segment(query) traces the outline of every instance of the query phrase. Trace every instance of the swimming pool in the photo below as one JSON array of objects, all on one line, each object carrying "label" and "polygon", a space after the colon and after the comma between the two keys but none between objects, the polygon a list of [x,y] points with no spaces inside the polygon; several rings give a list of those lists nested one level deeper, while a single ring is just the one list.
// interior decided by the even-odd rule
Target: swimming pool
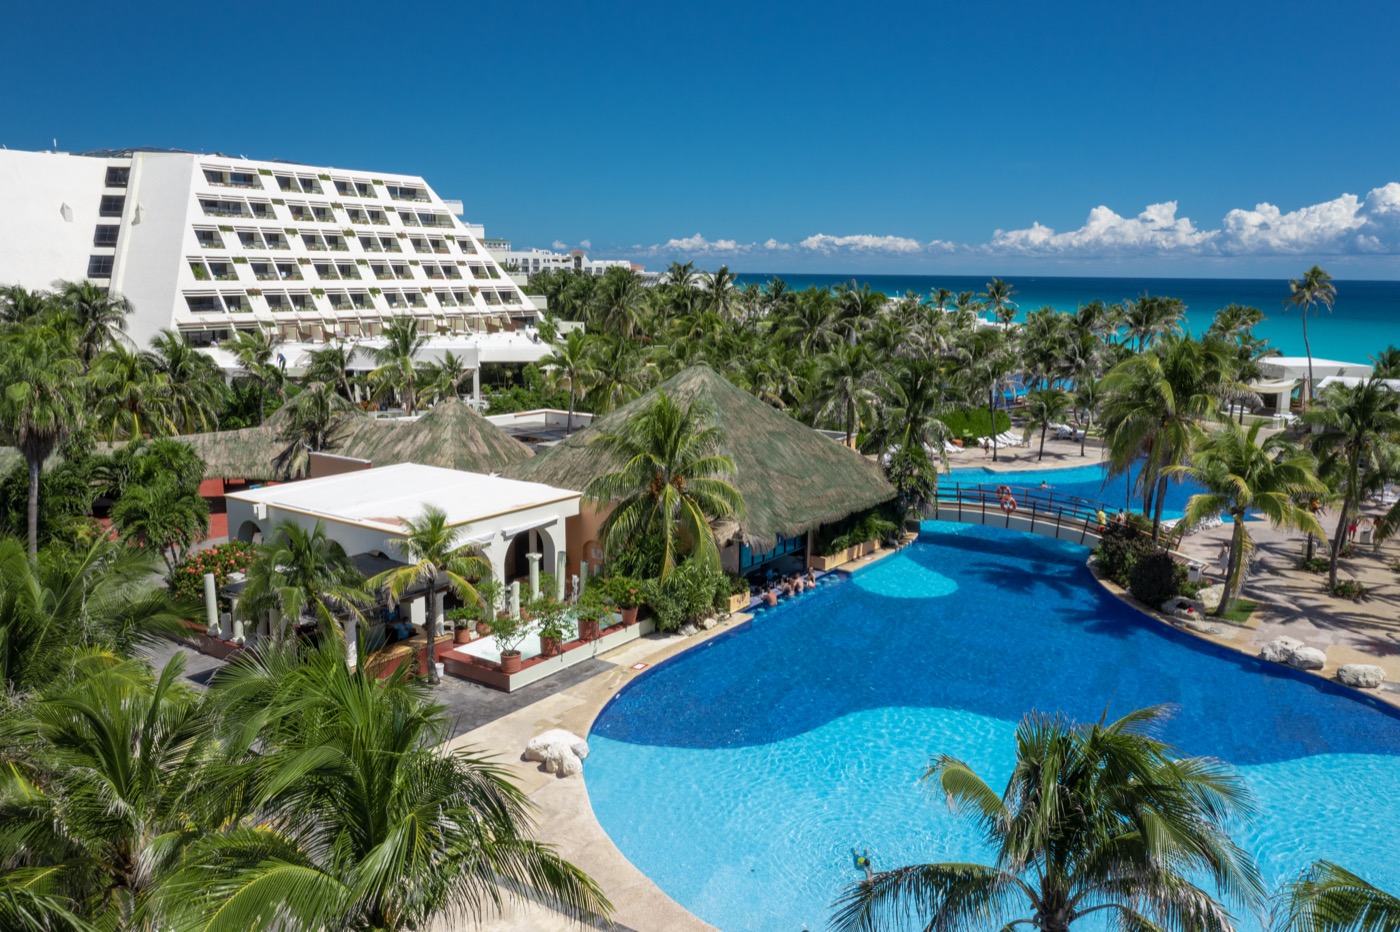
[{"label": "swimming pool", "polygon": [[624,855],[680,904],[722,930],[825,928],[831,901],[856,878],[850,848],[868,848],[876,868],[938,860],[989,860],[978,835],[917,784],[932,754],[949,753],[969,761],[1000,790],[1012,765],[1010,739],[1017,721],[1030,709],[1061,710],[1082,721],[1165,701],[1181,707],[1166,736],[1186,752],[1219,756],[1241,768],[1256,795],[1262,815],[1238,837],[1260,860],[1269,884],[1279,884],[1315,857],[1339,861],[1389,889],[1400,888],[1400,866],[1379,844],[1400,822],[1400,719],[1380,705],[1310,678],[1209,645],[1154,623],[1100,590],[1084,565],[1085,549],[1068,543],[990,528],[931,521],[916,544],[823,590],[787,601],[739,629],[643,673],[607,705],[593,726],[586,782],[596,816]]},{"label": "swimming pool", "polygon": [[[974,449],[951,459],[954,467],[949,474],[940,475],[939,483],[1003,484],[1037,489],[1043,481],[1055,492],[1106,504],[1112,509],[1126,507],[1132,510],[1141,510],[1141,495],[1129,495],[1130,475],[1108,478],[1106,464],[1094,459],[1082,466],[1009,471],[996,471],[979,465],[957,466],[959,460],[980,459],[982,455]],[[1181,517],[1190,497],[1204,490],[1195,480],[1185,479],[1168,482],[1164,518],[1172,519]],[[1135,467],[1130,478],[1135,481],[1138,473]]]}]

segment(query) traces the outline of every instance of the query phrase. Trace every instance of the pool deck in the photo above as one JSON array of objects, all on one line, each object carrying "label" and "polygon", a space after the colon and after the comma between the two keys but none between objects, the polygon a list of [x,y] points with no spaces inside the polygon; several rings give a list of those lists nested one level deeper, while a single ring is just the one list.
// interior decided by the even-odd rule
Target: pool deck
[{"label": "pool deck", "polygon": [[[543,765],[518,759],[529,739],[550,728],[563,728],[586,738],[595,719],[610,699],[639,673],[633,664],[651,666],[740,627],[753,617],[741,612],[694,636],[651,634],[597,658],[611,667],[584,681],[550,694],[450,740],[446,747],[479,749],[495,756],[494,762],[504,766],[535,808],[535,839],[555,846],[559,854],[581,868],[600,885],[614,906],[613,924],[598,927],[618,930],[696,932],[715,930],[671,899],[618,850],[594,816],[586,786],[588,765],[585,760],[583,778],[561,778],[543,771]],[[491,932],[563,932],[581,927],[545,906],[529,903],[510,904],[501,915],[465,927],[438,923],[431,928],[436,932],[467,928]],[[898,550],[883,549],[842,566],[850,571],[887,557]]]}]

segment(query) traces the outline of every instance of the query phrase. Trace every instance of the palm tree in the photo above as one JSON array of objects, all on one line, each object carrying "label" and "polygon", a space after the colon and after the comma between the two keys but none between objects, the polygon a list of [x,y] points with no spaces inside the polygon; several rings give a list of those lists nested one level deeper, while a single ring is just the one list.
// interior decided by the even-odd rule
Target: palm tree
[{"label": "palm tree", "polygon": [[1303,337],[1308,364],[1308,377],[1302,404],[1306,410],[1312,398],[1314,386],[1312,359],[1307,330],[1307,319],[1309,311],[1315,311],[1319,304],[1331,311],[1336,297],[1336,289],[1329,274],[1315,264],[1299,279],[1289,280],[1289,297],[1284,300],[1284,306],[1298,308],[1301,313]]},{"label": "palm tree", "polygon": [[288,928],[396,932],[412,929],[472,927],[509,901],[541,901],[576,921],[604,920],[612,907],[594,882],[550,848],[527,837],[531,805],[502,768],[478,758],[471,749],[449,750],[443,742],[449,728],[442,707],[428,702],[424,687],[401,671],[382,681],[362,670],[351,671],[329,647],[300,656],[285,648],[244,655],[216,680],[213,700],[231,709],[230,742],[242,731],[254,733],[258,777],[241,796],[252,813],[201,837],[187,852],[180,871],[161,887],[158,904],[172,928],[231,929]]},{"label": "palm tree", "polygon": [[957,378],[971,397],[976,397],[985,391],[992,439],[992,462],[998,461],[998,434],[996,423],[997,396],[1014,364],[1014,360],[1008,349],[1006,332],[998,329],[969,330],[956,350],[955,370]]},{"label": "palm tree", "polygon": [[1333,862],[1317,861],[1308,867],[1297,881],[1289,885],[1284,894],[1285,913],[1281,932],[1397,932],[1400,928],[1400,898],[1374,886]]},{"label": "palm tree", "polygon": [[845,444],[851,447],[860,425],[862,412],[874,406],[878,400],[878,392],[886,380],[870,348],[859,344],[838,344],[831,352],[820,358],[814,377],[812,396],[820,400],[815,411],[817,419],[835,417],[839,426],[845,433]]},{"label": "palm tree", "polygon": [[1137,352],[1142,353],[1161,336],[1179,331],[1185,308],[1180,299],[1144,296],[1129,302],[1124,310],[1124,321],[1129,339],[1137,339]]},{"label": "palm tree", "polygon": [[28,527],[29,553],[37,554],[40,471],[55,447],[83,421],[83,369],[74,347],[66,343],[55,329],[42,322],[21,326],[7,334],[0,348],[0,376],[4,390],[0,394],[0,428],[25,459],[29,474]]},{"label": "palm tree", "polygon": [[328,383],[347,399],[352,398],[352,390],[350,368],[355,352],[354,346],[341,342],[329,344],[310,353],[307,367],[303,377],[306,381]]},{"label": "palm tree", "polygon": [[861,335],[873,328],[884,311],[887,299],[883,293],[872,290],[868,284],[858,286],[852,283],[835,286],[832,293],[835,301],[831,324],[834,333],[852,346],[859,341]]},{"label": "palm tree", "polygon": [[1084,419],[1080,438],[1081,446],[1081,456],[1085,456],[1088,432],[1092,429],[1096,414],[1103,404],[1102,381],[1091,376],[1076,379],[1073,395],[1076,417],[1082,412]]},{"label": "palm tree", "polygon": [[593,372],[589,337],[581,330],[575,329],[564,335],[563,341],[554,344],[549,355],[540,360],[540,366],[547,371],[550,386],[553,391],[567,391],[569,395],[569,410],[565,433],[571,433],[576,406],[579,396],[588,392],[592,384]]},{"label": "palm tree", "polygon": [[251,330],[239,330],[228,348],[238,362],[246,377],[257,386],[259,425],[266,418],[265,399],[268,386],[275,386],[280,393],[285,377],[284,370],[278,363],[277,347],[280,341],[259,328]]},{"label": "palm tree", "polygon": [[123,542],[134,542],[160,556],[171,574],[186,552],[209,533],[209,505],[196,489],[184,488],[171,479],[162,479],[150,484],[131,485],[111,509],[111,519]]},{"label": "palm tree", "polygon": [[1063,422],[1071,406],[1071,399],[1068,393],[1060,388],[1032,389],[1026,396],[1026,420],[1024,437],[1028,440],[1035,430],[1039,427],[1040,437],[1038,460],[1043,460],[1044,446],[1049,426]]},{"label": "palm tree", "polygon": [[1385,379],[1400,379],[1400,347],[1391,344],[1377,354],[1370,357],[1373,364],[1373,374]]},{"label": "palm tree", "polygon": [[225,392],[224,376],[214,360],[192,346],[184,335],[174,330],[163,329],[151,341],[151,349],[142,353],[149,365],[162,378],[170,418],[178,433],[209,432],[217,426],[218,413],[222,406]]},{"label": "palm tree", "polygon": [[1258,442],[1262,423],[1254,423],[1247,432],[1228,419],[1219,428],[1209,433],[1190,456],[1190,465],[1174,468],[1173,473],[1190,475],[1207,490],[1189,499],[1182,525],[1188,528],[1211,516],[1226,512],[1233,522],[1224,594],[1216,613],[1223,615],[1231,610],[1242,589],[1246,559],[1254,545],[1245,520],[1250,511],[1262,513],[1275,527],[1301,530],[1326,537],[1312,512],[1298,504],[1299,499],[1322,490],[1313,458],[1280,435]]},{"label": "palm tree", "polygon": [[288,446],[278,457],[277,466],[291,475],[303,474],[309,454],[322,452],[333,448],[337,445],[348,422],[362,415],[357,408],[327,383],[311,382],[306,385],[285,404],[287,419],[282,429],[281,438],[288,442]]},{"label": "palm tree", "polygon": [[328,537],[322,522],[318,520],[310,531],[290,521],[279,524],[270,539],[259,546],[259,553],[247,572],[247,584],[238,603],[239,612],[249,621],[272,619],[274,637],[279,637],[284,628],[305,619],[315,621],[320,629],[338,641],[341,635],[340,622],[349,619],[361,620],[369,599],[363,577],[357,572],[341,544]]},{"label": "palm tree", "polygon": [[735,473],[734,461],[719,452],[723,439],[720,429],[712,424],[712,414],[698,400],[683,408],[661,391],[652,403],[629,420],[621,431],[602,434],[590,442],[622,464],[617,471],[597,477],[583,490],[586,497],[604,506],[613,506],[600,529],[600,538],[609,560],[627,547],[655,541],[660,553],[659,577],[665,580],[684,554],[718,570],[719,554],[712,522],[743,517],[743,498],[727,478]]},{"label": "palm tree", "polygon": [[639,396],[649,382],[646,363],[636,343],[630,339],[618,336],[596,336],[588,341],[592,351],[588,363],[591,374],[591,383],[586,396],[593,411],[600,415],[611,412],[621,405]]},{"label": "palm tree", "polygon": [[1107,441],[1110,469],[1116,476],[1125,473],[1145,457],[1140,473],[1144,513],[1152,511],[1154,539],[1160,527],[1169,469],[1184,464],[1196,440],[1201,422],[1221,419],[1221,401],[1235,384],[1230,378],[1231,359],[1222,340],[1197,341],[1171,333],[1148,351],[1127,359],[1115,366],[1103,379],[1104,405],[1102,420]]},{"label": "palm tree", "polygon": [[613,268],[594,281],[592,300],[599,320],[608,331],[630,340],[637,335],[646,301],[646,290],[640,277],[630,269]]},{"label": "palm tree", "polygon": [[386,345],[369,349],[371,356],[377,367],[369,376],[399,394],[408,415],[413,415],[415,395],[416,356],[429,341],[429,337],[421,332],[416,321],[410,316],[402,315],[392,319],[384,328],[383,335]]},{"label": "palm tree", "polygon": [[1016,765],[1001,797],[963,761],[944,755],[935,758],[922,778],[939,786],[955,810],[969,814],[997,850],[994,864],[940,863],[909,866],[881,872],[852,887],[834,904],[833,928],[871,932],[897,922],[937,930],[1032,928],[1044,932],[1067,932],[1079,920],[1099,913],[1113,928],[1167,930],[1231,930],[1234,926],[1228,909],[1195,883],[1208,876],[1227,899],[1247,907],[1262,901],[1262,884],[1248,854],[1231,840],[1227,826],[1253,809],[1246,786],[1224,763],[1208,758],[1186,757],[1152,736],[1167,715],[1163,707],[1136,711],[1111,724],[1075,725],[1058,716],[1031,713],[1016,731]]},{"label": "palm tree", "polygon": [[466,361],[451,351],[446,349],[440,359],[428,363],[422,368],[418,391],[419,404],[431,405],[439,402],[458,398],[465,383],[473,370]]},{"label": "palm tree", "polygon": [[1014,319],[1017,312],[1016,304],[1011,299],[1017,293],[1015,288],[999,278],[994,278],[986,287],[983,297],[985,306],[991,310],[996,320],[1004,327]]},{"label": "palm tree", "polygon": [[1337,586],[1338,561],[1348,522],[1358,513],[1367,494],[1376,491],[1400,469],[1400,394],[1390,389],[1384,379],[1373,374],[1368,380],[1355,386],[1331,385],[1317,399],[1319,403],[1304,413],[1304,422],[1323,431],[1313,437],[1314,448],[1322,454],[1321,472],[1335,474],[1341,501],[1336,532],[1331,542],[1329,565],[1329,588]]},{"label": "palm tree", "polygon": [[429,504],[417,519],[401,518],[406,534],[389,542],[402,553],[408,565],[383,572],[368,581],[371,589],[382,590],[387,597],[398,600],[409,587],[421,583],[427,586],[432,595],[431,615],[428,626],[429,677],[434,686],[440,682],[436,669],[436,636],[443,623],[443,588],[450,588],[463,600],[469,599],[485,604],[471,582],[490,576],[491,568],[476,545],[459,543],[464,527],[448,525],[446,512]]},{"label": "palm tree", "polygon": [[128,299],[88,280],[78,281],[60,281],[55,283],[59,303],[67,310],[77,328],[79,353],[85,370],[90,367],[100,351],[120,345],[125,339],[127,317],[135,310]]},{"label": "palm tree", "polygon": [[163,436],[177,431],[168,382],[145,353],[137,352],[120,344],[100,353],[90,367],[90,375],[93,397],[93,419],[99,436],[111,440],[129,439],[144,436]]},{"label": "palm tree", "polygon": [[153,901],[160,884],[172,874],[187,845],[216,826],[220,791],[208,778],[217,755],[211,707],[181,681],[183,658],[173,658],[155,678],[141,660],[118,661],[97,653],[79,659],[70,680],[27,706],[33,738],[20,761],[27,773],[22,779],[12,770],[9,790],[28,783],[22,796],[6,794],[4,850],[23,838],[20,851],[0,850],[8,864],[18,855],[35,868],[47,868],[95,926],[116,929],[168,928]]},{"label": "palm tree", "polygon": [[7,324],[20,324],[32,322],[39,318],[47,317],[53,313],[58,306],[56,297],[50,292],[39,290],[30,290],[18,285],[11,285],[0,288],[0,320]]},{"label": "palm tree", "polygon": [[700,285],[706,291],[705,299],[709,309],[723,319],[732,319],[736,316],[735,311],[739,297],[735,276],[729,270],[727,266],[722,265],[716,272],[701,272],[700,277]]}]

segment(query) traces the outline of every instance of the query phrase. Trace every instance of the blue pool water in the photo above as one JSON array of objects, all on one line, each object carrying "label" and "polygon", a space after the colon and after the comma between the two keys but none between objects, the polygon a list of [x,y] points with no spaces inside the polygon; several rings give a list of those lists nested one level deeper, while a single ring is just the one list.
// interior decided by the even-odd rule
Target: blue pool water
[{"label": "blue pool water", "polygon": [[[1105,463],[1094,459],[1082,466],[999,472],[978,465],[958,466],[959,461],[977,460],[982,457],[981,451],[973,450],[957,455],[950,473],[939,477],[940,486],[950,483],[988,484],[1006,484],[1014,488],[1038,489],[1042,481],[1048,482],[1054,492],[1110,505],[1110,515],[1117,508],[1141,509],[1141,494],[1129,495],[1130,483],[1136,481],[1138,471],[1110,478]],[[1189,497],[1204,490],[1195,480],[1185,479],[1168,482],[1166,502],[1163,513],[1165,518],[1179,518],[1183,514]]]},{"label": "blue pool water", "polygon": [[1011,736],[1016,723],[1029,709],[1060,710],[1082,721],[1162,702],[1179,706],[1166,737],[1188,753],[1219,756],[1242,769],[1262,811],[1238,836],[1259,857],[1268,883],[1279,884],[1317,857],[1339,861],[1387,888],[1400,888],[1400,865],[1387,848],[1400,816],[1400,719],[1376,702],[1163,628],[1101,591],[1084,565],[1083,547],[999,529],[926,522],[920,542],[820,591],[787,601],[746,626],[641,674],[602,711],[591,734],[586,780],[595,814],[624,855],[680,904],[722,930],[825,928],[831,901],[857,877],[850,848],[869,849],[876,868],[941,860],[990,860],[979,836],[917,783],[932,754],[947,753],[966,759],[1000,789],[1012,764]]}]

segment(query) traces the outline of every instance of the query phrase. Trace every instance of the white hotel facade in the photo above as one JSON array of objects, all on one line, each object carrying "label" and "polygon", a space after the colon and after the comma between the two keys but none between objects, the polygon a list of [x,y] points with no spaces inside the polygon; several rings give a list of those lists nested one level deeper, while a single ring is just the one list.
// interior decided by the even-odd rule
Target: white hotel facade
[{"label": "white hotel facade", "polygon": [[230,369],[236,366],[217,346],[239,330],[264,329],[281,339],[289,371],[295,373],[308,351],[333,340],[372,343],[390,319],[409,314],[432,339],[424,359],[452,350],[472,369],[486,362],[533,362],[548,352],[533,330],[540,310],[484,248],[482,227],[461,221],[461,202],[442,200],[421,177],[168,151],[125,150],[77,154],[2,150],[0,154],[0,284],[49,289],[56,280],[90,279],[128,298],[134,306],[127,333],[140,349],[163,327],[181,331]]}]

